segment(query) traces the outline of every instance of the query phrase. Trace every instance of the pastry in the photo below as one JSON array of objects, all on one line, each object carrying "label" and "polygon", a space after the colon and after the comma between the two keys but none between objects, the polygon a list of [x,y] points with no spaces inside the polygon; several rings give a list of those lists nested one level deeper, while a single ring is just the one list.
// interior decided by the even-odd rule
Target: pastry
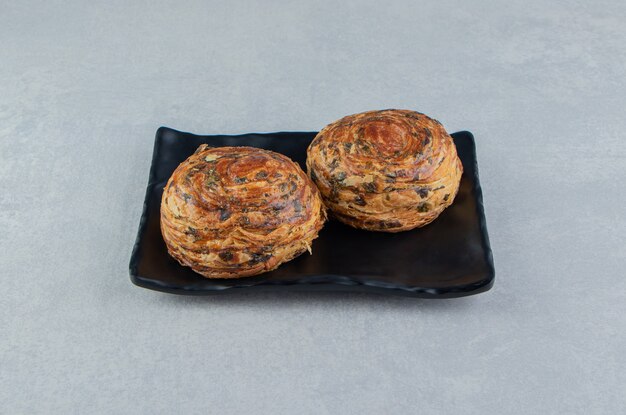
[{"label": "pastry", "polygon": [[195,153],[177,167],[165,187],[161,204],[161,229],[169,253],[183,265],[208,278],[235,278],[255,275],[272,270],[306,251],[311,251],[311,245],[325,221],[326,213],[318,190],[298,165],[285,156],[271,151],[249,147],[225,147],[213,148],[202,144]]},{"label": "pastry", "polygon": [[323,128],[312,141],[307,152],[307,163],[308,173],[319,189],[325,204],[337,219],[354,227],[374,231],[397,232],[423,226],[435,220],[444,209],[452,204],[457,193],[462,173],[462,166],[452,139],[439,122],[413,110],[390,110],[372,111],[347,116]]}]

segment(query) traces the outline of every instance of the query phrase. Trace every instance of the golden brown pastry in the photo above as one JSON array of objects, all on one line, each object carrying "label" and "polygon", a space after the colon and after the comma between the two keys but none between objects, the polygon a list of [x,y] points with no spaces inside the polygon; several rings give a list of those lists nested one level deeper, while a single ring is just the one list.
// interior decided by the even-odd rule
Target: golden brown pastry
[{"label": "golden brown pastry", "polygon": [[183,265],[208,278],[230,278],[250,276],[269,271],[311,249],[311,243],[316,237],[326,218],[325,209],[317,189],[298,165],[285,156],[271,151],[248,147],[226,147],[212,148],[202,144],[195,153],[177,167],[164,189],[161,206],[161,228],[169,253]]},{"label": "golden brown pastry", "polygon": [[353,227],[376,231],[397,232],[423,226],[433,221],[447,207],[451,205],[457,193],[462,173],[462,166],[452,139],[439,122],[413,110],[389,110],[373,111],[347,116],[327,126],[319,132],[308,148],[307,161],[308,173],[318,187],[326,205],[337,219]]}]

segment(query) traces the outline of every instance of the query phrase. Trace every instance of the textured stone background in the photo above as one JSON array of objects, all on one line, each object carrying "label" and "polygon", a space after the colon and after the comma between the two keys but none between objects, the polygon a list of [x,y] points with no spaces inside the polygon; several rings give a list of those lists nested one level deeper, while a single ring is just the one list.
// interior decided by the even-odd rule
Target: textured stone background
[{"label": "textured stone background", "polygon": [[[625,266],[626,86],[626,3],[622,1],[566,2],[527,1],[347,2],[183,2],[158,0],[129,2],[3,1],[0,10],[0,414],[222,413],[315,414],[411,413],[470,414],[623,413],[626,403],[626,291]],[[475,133],[497,278],[494,290],[472,298],[432,301],[364,295],[316,294],[243,294],[216,298],[185,298],[147,291],[130,284],[127,266],[141,211],[155,130],[161,125],[204,134],[317,129],[345,114],[389,107],[416,109],[438,118],[451,132],[466,129]]]}]

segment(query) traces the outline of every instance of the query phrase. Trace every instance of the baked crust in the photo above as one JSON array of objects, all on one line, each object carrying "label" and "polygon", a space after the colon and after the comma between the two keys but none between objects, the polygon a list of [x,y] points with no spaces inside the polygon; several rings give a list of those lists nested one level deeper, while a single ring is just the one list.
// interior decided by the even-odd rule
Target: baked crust
[{"label": "baked crust", "polygon": [[298,165],[285,156],[271,151],[249,147],[226,147],[212,148],[202,144],[195,153],[177,167],[165,187],[161,204],[161,230],[170,255],[183,265],[208,278],[235,278],[255,275],[272,270],[310,249],[312,240],[316,238],[326,218],[325,209],[318,190]]},{"label": "baked crust", "polygon": [[379,111],[371,111],[347,116],[327,126],[319,132],[308,148],[307,155],[307,172],[319,189],[325,204],[337,219],[354,227],[374,231],[397,232],[423,226],[435,220],[442,211],[452,203],[458,191],[462,170],[462,166],[452,139],[439,122],[415,111],[390,109]]}]

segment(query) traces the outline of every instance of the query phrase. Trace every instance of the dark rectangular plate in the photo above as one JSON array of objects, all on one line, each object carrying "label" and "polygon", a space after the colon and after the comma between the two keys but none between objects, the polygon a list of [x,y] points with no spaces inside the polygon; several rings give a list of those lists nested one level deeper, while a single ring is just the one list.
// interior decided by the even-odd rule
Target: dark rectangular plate
[{"label": "dark rectangular plate", "polygon": [[447,209],[432,224],[420,229],[394,234],[357,230],[332,220],[327,222],[312,246],[313,255],[306,253],[271,272],[254,277],[216,280],[202,277],[169,256],[160,231],[159,216],[161,195],[166,182],[176,167],[204,143],[214,146],[250,146],[272,150],[287,155],[305,169],[306,148],[317,133],[313,132],[287,132],[256,134],[200,136],[161,127],[157,132],[148,185],[137,238],[130,261],[130,274],[132,282],[141,287],[175,294],[196,295],[217,294],[245,290],[293,290],[370,292],[428,298],[445,298],[466,296],[489,290],[493,284],[495,272],[487,233],[477,168],[474,138],[470,132],[452,133],[464,169],[459,192],[452,206]]}]

